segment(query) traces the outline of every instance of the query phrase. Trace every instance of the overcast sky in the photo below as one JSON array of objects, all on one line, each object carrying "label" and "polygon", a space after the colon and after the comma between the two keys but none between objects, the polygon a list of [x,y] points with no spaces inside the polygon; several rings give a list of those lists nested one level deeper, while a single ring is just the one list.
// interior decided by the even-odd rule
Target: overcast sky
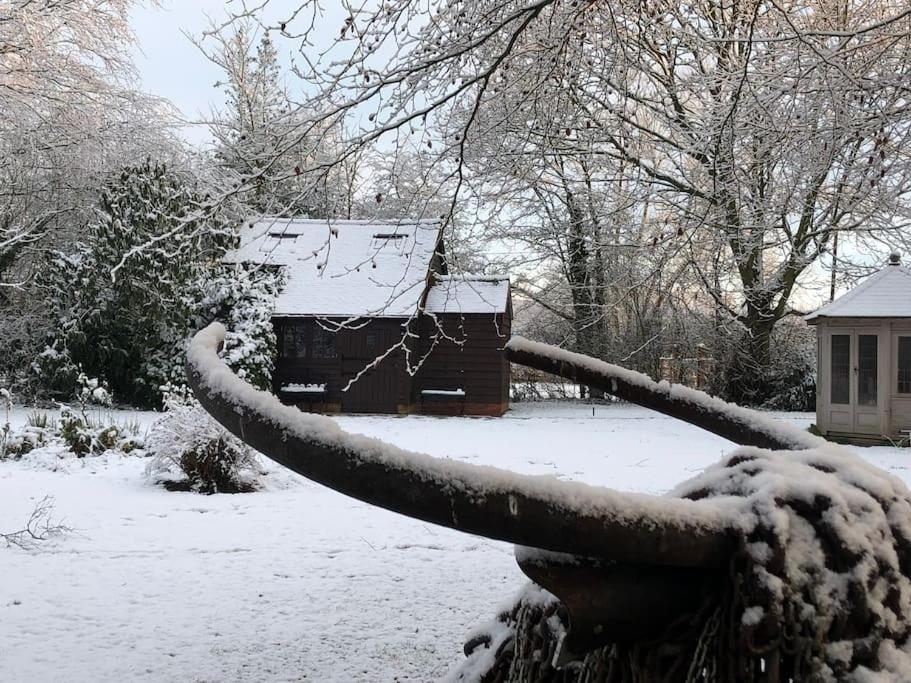
[{"label": "overcast sky", "polygon": [[[140,76],[142,88],[149,93],[167,98],[177,106],[187,120],[198,122],[185,128],[184,135],[193,143],[203,143],[209,139],[207,128],[198,121],[208,117],[213,107],[223,104],[224,96],[214,85],[223,75],[200,51],[185,34],[199,38],[210,26],[212,20],[219,22],[227,17],[226,6],[237,6],[237,2],[227,3],[223,0],[162,0],[159,7],[136,7],[132,13],[132,23],[138,43],[134,50],[135,64]],[[265,21],[277,21],[280,14],[288,15],[290,8],[301,6],[301,0],[271,0],[267,7]],[[329,3],[323,8],[322,19],[326,26],[341,25],[345,14],[340,3]],[[280,60],[287,66],[296,43],[277,45]],[[332,31],[321,35],[327,42],[321,48],[328,47],[334,37]]]},{"label": "overcast sky", "polygon": [[[160,7],[139,7],[133,10],[133,25],[138,42],[134,52],[135,64],[140,76],[142,88],[152,94],[167,98],[178,107],[189,124],[183,130],[185,138],[192,143],[201,145],[211,140],[207,128],[200,120],[208,118],[213,109],[224,102],[223,92],[213,86],[223,75],[192,43],[185,33],[198,37],[210,26],[210,20],[223,20],[226,16],[224,0],[162,0]],[[328,3],[325,17],[330,27],[336,19],[340,25],[344,14],[340,6]],[[292,6],[300,5],[301,0],[271,0],[269,7],[270,13],[275,14]],[[804,298],[819,299],[822,291],[804,290],[795,300],[795,306],[812,308]],[[327,44],[334,37],[326,35]]]},{"label": "overcast sky", "polygon": [[[213,86],[219,78],[219,72],[191,42],[185,35],[184,31],[197,36],[210,25],[206,14],[214,18],[223,17],[225,4],[220,0],[164,0],[160,7],[139,7],[134,10],[132,23],[138,42],[134,52],[135,63],[140,75],[142,88],[148,92],[171,100],[189,121],[196,121],[209,115],[213,104],[220,104],[223,100],[221,92]],[[204,126],[196,125],[185,128],[185,136],[194,143],[201,143],[209,138]]]}]

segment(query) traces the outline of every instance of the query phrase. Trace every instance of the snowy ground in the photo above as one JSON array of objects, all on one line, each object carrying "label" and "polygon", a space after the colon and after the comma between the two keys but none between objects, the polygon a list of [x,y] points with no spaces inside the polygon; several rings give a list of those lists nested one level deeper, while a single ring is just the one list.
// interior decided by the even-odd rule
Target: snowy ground
[{"label": "snowy ground", "polygon": [[[0,546],[0,681],[287,681],[430,681],[459,660],[466,630],[495,615],[495,609],[524,583],[509,546],[435,527],[361,504],[270,465],[266,491],[251,494],[206,496],[167,492],[146,482],[142,458],[93,458],[64,461],[56,472],[28,460],[0,463],[0,531],[22,525],[35,502],[48,494],[56,498],[56,516],[79,531],[32,553]],[[528,473],[553,475],[626,490],[660,493],[718,459],[732,447],[727,441],[646,410],[624,405],[520,404],[503,419],[347,416],[339,420],[346,429],[385,439],[407,448]],[[911,482],[911,451],[887,448],[856,449],[863,457]],[[778,415],[805,427],[811,420],[807,414]],[[152,414],[124,415],[148,424]],[[13,421],[25,420],[25,411],[15,411]]]}]

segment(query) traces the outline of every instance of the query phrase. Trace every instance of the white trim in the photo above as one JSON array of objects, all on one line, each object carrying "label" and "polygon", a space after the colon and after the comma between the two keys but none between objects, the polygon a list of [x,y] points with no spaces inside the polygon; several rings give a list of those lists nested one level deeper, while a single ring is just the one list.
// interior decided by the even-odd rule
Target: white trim
[{"label": "white trim", "polygon": [[421,391],[422,396],[442,396],[461,397],[465,397],[466,393],[463,389],[444,390],[440,389],[426,389]]},{"label": "white trim", "polygon": [[311,393],[315,394],[320,393],[325,393],[326,389],[326,384],[314,384],[290,383],[285,385],[281,386],[280,391],[288,393]]}]

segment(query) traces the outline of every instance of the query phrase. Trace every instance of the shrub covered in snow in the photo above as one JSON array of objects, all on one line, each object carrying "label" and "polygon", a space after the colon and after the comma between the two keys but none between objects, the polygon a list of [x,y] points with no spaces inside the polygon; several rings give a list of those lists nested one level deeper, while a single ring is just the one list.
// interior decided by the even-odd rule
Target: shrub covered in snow
[{"label": "shrub covered in snow", "polygon": [[721,371],[715,378],[712,390],[727,400],[740,404],[775,410],[810,411],[815,410],[816,374],[816,342],[814,330],[800,319],[788,318],[776,324],[771,337],[767,364],[762,364],[748,354],[749,345],[745,330],[724,331],[713,339],[714,352],[721,363]]},{"label": "shrub covered in snow", "polygon": [[73,254],[54,253],[41,281],[52,302],[50,314],[55,323],[44,350],[33,360],[32,369],[40,390],[57,399],[67,395],[81,369],[105,380],[122,400],[137,406],[161,406],[160,386],[182,383],[185,352],[190,335],[216,318],[230,329],[225,348],[227,363],[248,381],[263,388],[269,385],[276,342],[271,325],[271,310],[281,280],[275,271],[217,265],[233,235],[224,222],[197,215],[199,201],[192,187],[162,165],[148,162],[125,170],[103,191],[95,221],[89,226],[85,240]]},{"label": "shrub covered in snow", "polygon": [[[50,448],[60,455],[68,453],[81,457],[100,454],[109,451],[118,451],[125,454],[142,448],[143,444],[138,423],[112,421],[96,409],[111,406],[112,397],[106,387],[97,378],[90,378],[81,372],[76,377],[75,406],[59,404],[60,412],[59,419],[54,419],[46,413],[33,413],[28,417],[26,425],[19,429],[12,430],[7,416],[0,437],[0,458],[20,458],[42,448]],[[5,399],[8,413],[10,401],[8,394]]]},{"label": "shrub covered in snow", "polygon": [[11,428],[9,416],[12,405],[12,399],[9,390],[4,388],[0,390],[0,403],[5,417],[3,422],[0,426],[0,459],[6,458],[10,447]]},{"label": "shrub covered in snow", "polygon": [[120,422],[107,418],[102,413],[82,412],[63,405],[59,419],[54,419],[45,413],[35,413],[29,416],[27,424],[18,429],[12,429],[6,426],[3,437],[0,441],[0,459],[7,458],[16,459],[33,455],[45,450],[53,452],[55,458],[73,455],[80,458],[112,451],[127,454],[142,450],[143,442],[138,424],[130,422]]},{"label": "shrub covered in snow", "polygon": [[80,457],[92,454],[96,455],[109,451],[117,451],[127,454],[142,447],[144,441],[140,438],[138,426],[132,423],[117,423],[94,417],[86,413],[77,411],[69,407],[63,407],[59,421],[59,430],[52,430],[50,434],[59,435],[72,453]]},{"label": "shrub covered in snow", "polygon": [[815,330],[800,320],[786,320],[779,323],[773,335],[774,344],[768,396],[763,403],[764,408],[779,410],[808,411],[815,411],[816,383],[816,339]]},{"label": "shrub covered in snow", "polygon": [[34,450],[50,444],[59,435],[56,423],[43,413],[37,413],[29,416],[26,426],[20,429],[13,430],[8,422],[3,425],[3,433],[0,442],[0,459],[9,458],[16,459],[28,454]]},{"label": "shrub covered in snow", "polygon": [[[259,388],[267,389],[270,385],[277,343],[271,320],[275,299],[282,285],[282,278],[278,271],[262,268],[238,267],[223,267],[216,276],[207,278],[201,283],[197,317],[201,320],[198,328],[213,320],[221,321],[227,329],[222,356],[226,364],[241,378]],[[182,354],[181,359],[181,373],[184,358]]]},{"label": "shrub covered in snow", "polygon": [[138,427],[131,425],[121,425],[90,415],[89,406],[109,407],[112,402],[112,397],[106,386],[96,378],[90,378],[81,371],[76,380],[76,407],[62,406],[59,421],[59,434],[71,452],[80,457],[90,454],[99,454],[109,450],[118,450],[124,453],[129,453],[141,444],[138,438]]},{"label": "shrub covered in snow", "polygon": [[173,389],[169,387],[166,391],[166,413],[153,424],[145,441],[146,452],[152,459],[147,467],[147,474],[171,489],[196,491],[207,494],[245,492],[255,490],[262,470],[254,451],[220,427],[190,395],[184,388]]},{"label": "shrub covered in snow", "polygon": [[39,283],[50,299],[51,334],[46,347],[33,364],[39,384],[58,398],[68,392],[78,367],[105,380],[120,398],[134,405],[158,405],[158,387],[164,379],[156,374],[155,360],[162,355],[175,359],[192,325],[195,306],[194,286],[224,247],[230,232],[199,210],[200,200],[191,184],[162,164],[149,161],[126,168],[102,190],[94,220],[85,229],[84,240],[67,253],[53,253]]},{"label": "shrub covered in snow", "polygon": [[150,350],[143,366],[144,375],[159,388],[180,385],[185,381],[184,367],[187,345],[195,332],[213,320],[221,321],[228,330],[223,351],[225,361],[237,374],[256,386],[265,389],[270,385],[277,343],[271,321],[272,309],[281,284],[280,274],[273,270],[226,266],[220,266],[213,270],[208,269],[189,285],[186,294],[191,303],[192,314],[184,326],[174,330],[175,337],[169,343]]}]

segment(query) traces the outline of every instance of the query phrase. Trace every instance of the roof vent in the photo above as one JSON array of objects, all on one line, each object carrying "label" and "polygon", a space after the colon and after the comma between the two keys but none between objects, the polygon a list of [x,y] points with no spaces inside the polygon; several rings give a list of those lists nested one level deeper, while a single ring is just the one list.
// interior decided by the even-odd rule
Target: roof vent
[{"label": "roof vent", "polygon": [[406,247],[408,235],[403,233],[375,233],[370,247],[378,251],[392,249],[402,253]]},{"label": "roof vent", "polygon": [[901,256],[899,252],[893,251],[889,257],[889,266],[901,266]]}]

